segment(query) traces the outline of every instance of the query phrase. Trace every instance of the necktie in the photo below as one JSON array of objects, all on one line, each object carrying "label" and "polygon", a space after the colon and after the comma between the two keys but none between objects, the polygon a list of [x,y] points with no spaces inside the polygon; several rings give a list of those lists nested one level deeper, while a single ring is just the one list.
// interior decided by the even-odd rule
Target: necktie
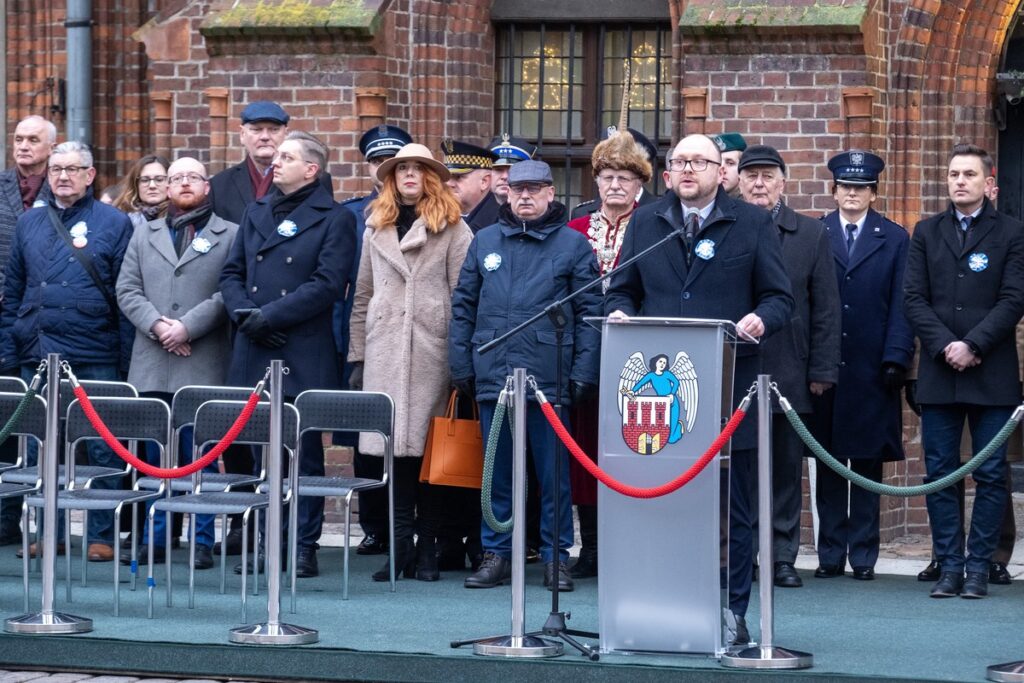
[{"label": "necktie", "polygon": [[844,226],[847,233],[846,243],[848,254],[851,254],[852,252],[855,240],[855,234],[857,229],[857,225],[851,223]]},{"label": "necktie", "polygon": [[960,220],[961,229],[958,235],[960,242],[960,246],[964,246],[968,235],[972,225],[973,220],[973,216],[965,216]]}]

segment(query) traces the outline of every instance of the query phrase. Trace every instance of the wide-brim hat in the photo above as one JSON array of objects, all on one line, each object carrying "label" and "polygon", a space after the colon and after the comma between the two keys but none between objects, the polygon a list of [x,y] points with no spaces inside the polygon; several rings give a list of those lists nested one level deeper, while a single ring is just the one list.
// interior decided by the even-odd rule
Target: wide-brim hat
[{"label": "wide-brim hat", "polygon": [[450,178],[450,173],[447,167],[439,161],[435,159],[429,149],[424,145],[417,143],[409,143],[404,146],[392,157],[381,163],[377,170],[376,176],[382,183],[399,163],[410,161],[416,161],[429,168],[440,177],[442,183]]}]

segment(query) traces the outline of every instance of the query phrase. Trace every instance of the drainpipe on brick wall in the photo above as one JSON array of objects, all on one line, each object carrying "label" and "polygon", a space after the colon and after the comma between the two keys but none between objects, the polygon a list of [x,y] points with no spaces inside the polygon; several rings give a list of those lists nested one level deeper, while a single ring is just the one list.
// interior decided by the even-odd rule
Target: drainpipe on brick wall
[{"label": "drainpipe on brick wall", "polygon": [[67,0],[67,18],[65,22],[67,46],[67,139],[91,144],[93,135],[92,88],[92,34],[91,0]]}]

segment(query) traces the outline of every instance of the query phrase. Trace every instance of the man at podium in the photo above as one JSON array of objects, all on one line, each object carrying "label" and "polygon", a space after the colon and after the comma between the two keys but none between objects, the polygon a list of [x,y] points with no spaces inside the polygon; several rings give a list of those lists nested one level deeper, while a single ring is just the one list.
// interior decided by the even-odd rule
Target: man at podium
[{"label": "man at podium", "polygon": [[[683,138],[668,156],[665,183],[674,190],[655,203],[637,209],[628,227],[619,259],[623,262],[684,225],[686,234],[613,277],[604,303],[611,321],[631,316],[735,319],[738,333],[758,340],[781,329],[790,318],[794,303],[778,237],[769,212],[730,197],[718,184],[722,155],[715,143],[705,135],[693,135]],[[737,622],[735,645],[749,640],[744,619],[749,600],[753,560],[753,524],[755,512],[750,501],[756,474],[756,421],[745,420],[733,436],[730,487],[729,605]],[[733,393],[734,405],[743,397],[761,368],[757,345],[749,344],[737,347]]]}]

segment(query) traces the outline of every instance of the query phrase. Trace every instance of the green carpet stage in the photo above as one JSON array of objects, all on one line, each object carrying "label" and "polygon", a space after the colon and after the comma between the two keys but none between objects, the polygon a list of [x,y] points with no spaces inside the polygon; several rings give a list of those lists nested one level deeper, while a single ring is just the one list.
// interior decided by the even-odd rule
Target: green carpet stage
[{"label": "green carpet stage", "polygon": [[[510,588],[470,591],[462,588],[463,573],[445,573],[437,584],[401,579],[397,594],[368,579],[382,559],[353,556],[350,600],[340,599],[340,550],[327,548],[319,553],[323,577],[299,581],[298,613],[288,613],[287,592],[282,602],[282,620],[320,630],[319,644],[294,648],[229,645],[228,630],[240,624],[238,577],[229,572],[229,594],[217,594],[218,569],[197,573],[197,608],[188,610],[184,551],[176,551],[176,608],[164,605],[163,567],[159,565],[155,619],[146,619],[145,578],[133,594],[123,583],[120,618],[112,617],[110,564],[90,564],[90,586],[75,586],[73,603],[64,603],[63,565],[59,562],[56,610],[93,618],[93,632],[74,636],[0,635],[0,667],[30,667],[273,680],[430,681],[715,681],[755,675],[768,680],[845,681],[984,681],[986,665],[1024,658],[1024,582],[992,587],[992,597],[979,601],[928,599],[927,586],[909,577],[882,576],[871,584],[848,579],[816,580],[804,571],[805,588],[776,591],[776,644],[813,653],[816,666],[804,672],[744,672],[722,669],[714,659],[704,657],[606,654],[592,663],[569,648],[561,658],[540,661],[511,660],[474,656],[470,647],[453,651],[448,642],[455,639],[509,632]],[[6,546],[0,553],[0,612],[6,617],[21,613],[20,562]],[[577,582],[577,591],[563,596],[563,608],[572,612],[571,627],[596,630],[596,580]],[[527,626],[539,629],[548,611],[549,593],[541,587],[541,566],[528,567]],[[260,596],[250,600],[250,622],[265,619],[266,595],[262,586]],[[33,575],[32,606],[39,606],[39,575]],[[756,599],[748,619],[756,633]]]}]

